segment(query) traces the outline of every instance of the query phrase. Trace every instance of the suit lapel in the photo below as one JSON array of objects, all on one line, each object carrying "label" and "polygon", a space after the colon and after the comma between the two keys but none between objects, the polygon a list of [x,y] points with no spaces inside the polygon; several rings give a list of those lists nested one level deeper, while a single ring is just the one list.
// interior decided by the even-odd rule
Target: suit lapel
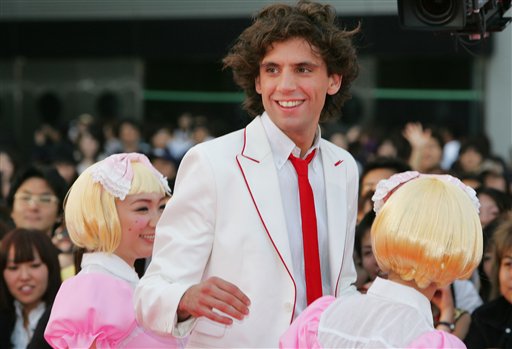
[{"label": "suit lapel", "polygon": [[291,255],[285,218],[282,206],[282,201],[278,178],[270,146],[260,118],[258,116],[246,127],[244,145],[241,153],[236,157],[248,189],[263,225],[275,249],[291,276],[293,276]]},{"label": "suit lapel", "polygon": [[346,200],[346,185],[347,181],[346,176],[346,168],[342,158],[339,157],[326,146],[322,146],[323,141],[321,141],[321,150],[325,181],[328,235],[329,241],[329,255],[331,284],[333,288],[333,292],[335,291],[340,271],[342,267],[343,254],[345,243],[347,219]]}]

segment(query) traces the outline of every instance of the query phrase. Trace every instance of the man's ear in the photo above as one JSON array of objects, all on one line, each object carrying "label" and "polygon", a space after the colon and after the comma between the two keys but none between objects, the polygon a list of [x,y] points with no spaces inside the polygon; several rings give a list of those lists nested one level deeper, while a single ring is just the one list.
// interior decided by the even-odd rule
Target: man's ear
[{"label": "man's ear", "polygon": [[339,90],[341,86],[342,80],[342,76],[339,74],[331,74],[329,77],[329,85],[327,90],[327,94],[332,95],[336,94]]},{"label": "man's ear", "polygon": [[257,93],[261,95],[261,91],[260,76],[258,75],[255,79],[255,88]]}]

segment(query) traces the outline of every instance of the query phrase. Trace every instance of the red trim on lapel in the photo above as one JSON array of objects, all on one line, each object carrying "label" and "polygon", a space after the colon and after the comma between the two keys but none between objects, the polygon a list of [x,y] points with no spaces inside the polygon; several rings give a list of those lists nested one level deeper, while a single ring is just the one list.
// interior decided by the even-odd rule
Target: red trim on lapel
[{"label": "red trim on lapel", "polygon": [[243,147],[241,153],[242,156],[257,163],[259,163],[259,161],[244,154],[245,150],[246,142],[246,132],[247,128],[244,128],[244,136]]},{"label": "red trim on lapel", "polygon": [[[236,160],[241,172],[245,183],[247,187],[252,200],[255,207],[258,215],[269,238],[273,246],[285,268],[291,279],[293,283],[295,292],[294,295],[294,304],[291,318],[290,319],[290,325],[292,322],[294,317],[296,301],[297,291],[296,283],[281,254],[275,244],[271,236],[260,212],[257,205],[248,182],[247,181],[245,174],[241,165],[237,157]],[[259,163],[259,161],[246,157],[247,158],[256,162]],[[245,131],[244,133],[244,142],[245,140]],[[244,146],[245,149],[245,143]]]},{"label": "red trim on lapel", "polygon": [[341,164],[342,164],[344,160],[339,160],[333,165],[336,167]]}]

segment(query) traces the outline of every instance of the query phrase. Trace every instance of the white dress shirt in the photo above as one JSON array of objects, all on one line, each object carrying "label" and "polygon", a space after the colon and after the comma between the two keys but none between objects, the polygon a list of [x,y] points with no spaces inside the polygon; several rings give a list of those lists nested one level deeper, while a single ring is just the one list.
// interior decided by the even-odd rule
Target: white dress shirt
[{"label": "white dress shirt", "polygon": [[318,339],[323,348],[404,348],[415,339],[427,332],[434,330],[430,301],[422,294],[413,288],[388,280],[376,278],[366,295],[356,294],[342,295],[321,315],[318,331]]},{"label": "white dress shirt", "polygon": [[[293,265],[293,275],[297,288],[297,299],[295,307],[295,317],[299,315],[307,306],[305,275],[300,203],[297,174],[289,159],[290,154],[300,158],[300,148],[275,125],[267,114],[263,113],[261,119],[270,144],[277,171],[288,233]],[[313,150],[317,152],[309,165],[308,178],[313,191],[317,224],[317,229],[322,280],[323,295],[331,294],[330,269],[328,247],[327,220],[324,175],[321,158],[320,150],[318,146],[321,135],[319,127],[313,145],[306,153],[303,158],[307,157]]]}]

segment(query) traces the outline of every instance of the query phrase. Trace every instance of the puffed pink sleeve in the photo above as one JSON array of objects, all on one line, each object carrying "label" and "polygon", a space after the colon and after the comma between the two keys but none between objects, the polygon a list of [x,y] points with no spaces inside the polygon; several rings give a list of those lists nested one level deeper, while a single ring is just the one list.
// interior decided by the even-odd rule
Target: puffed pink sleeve
[{"label": "puffed pink sleeve", "polygon": [[444,331],[434,330],[426,333],[422,335],[413,341],[407,348],[414,349],[422,349],[447,348],[451,348],[466,349],[465,344],[457,337],[451,334]]},{"label": "puffed pink sleeve", "polygon": [[292,323],[286,332],[281,336],[279,346],[282,349],[310,348],[315,349],[321,348],[317,335],[321,315],[324,311],[336,298],[332,296],[325,296],[318,299],[305,309]]},{"label": "puffed pink sleeve", "polygon": [[126,282],[105,274],[93,273],[89,274],[80,274],[65,281],[59,290],[53,305],[50,317],[45,332],[45,339],[54,348],[88,348],[95,342],[96,348],[113,348],[124,338],[132,332],[137,325],[135,321],[132,298],[133,294],[132,290]]}]

